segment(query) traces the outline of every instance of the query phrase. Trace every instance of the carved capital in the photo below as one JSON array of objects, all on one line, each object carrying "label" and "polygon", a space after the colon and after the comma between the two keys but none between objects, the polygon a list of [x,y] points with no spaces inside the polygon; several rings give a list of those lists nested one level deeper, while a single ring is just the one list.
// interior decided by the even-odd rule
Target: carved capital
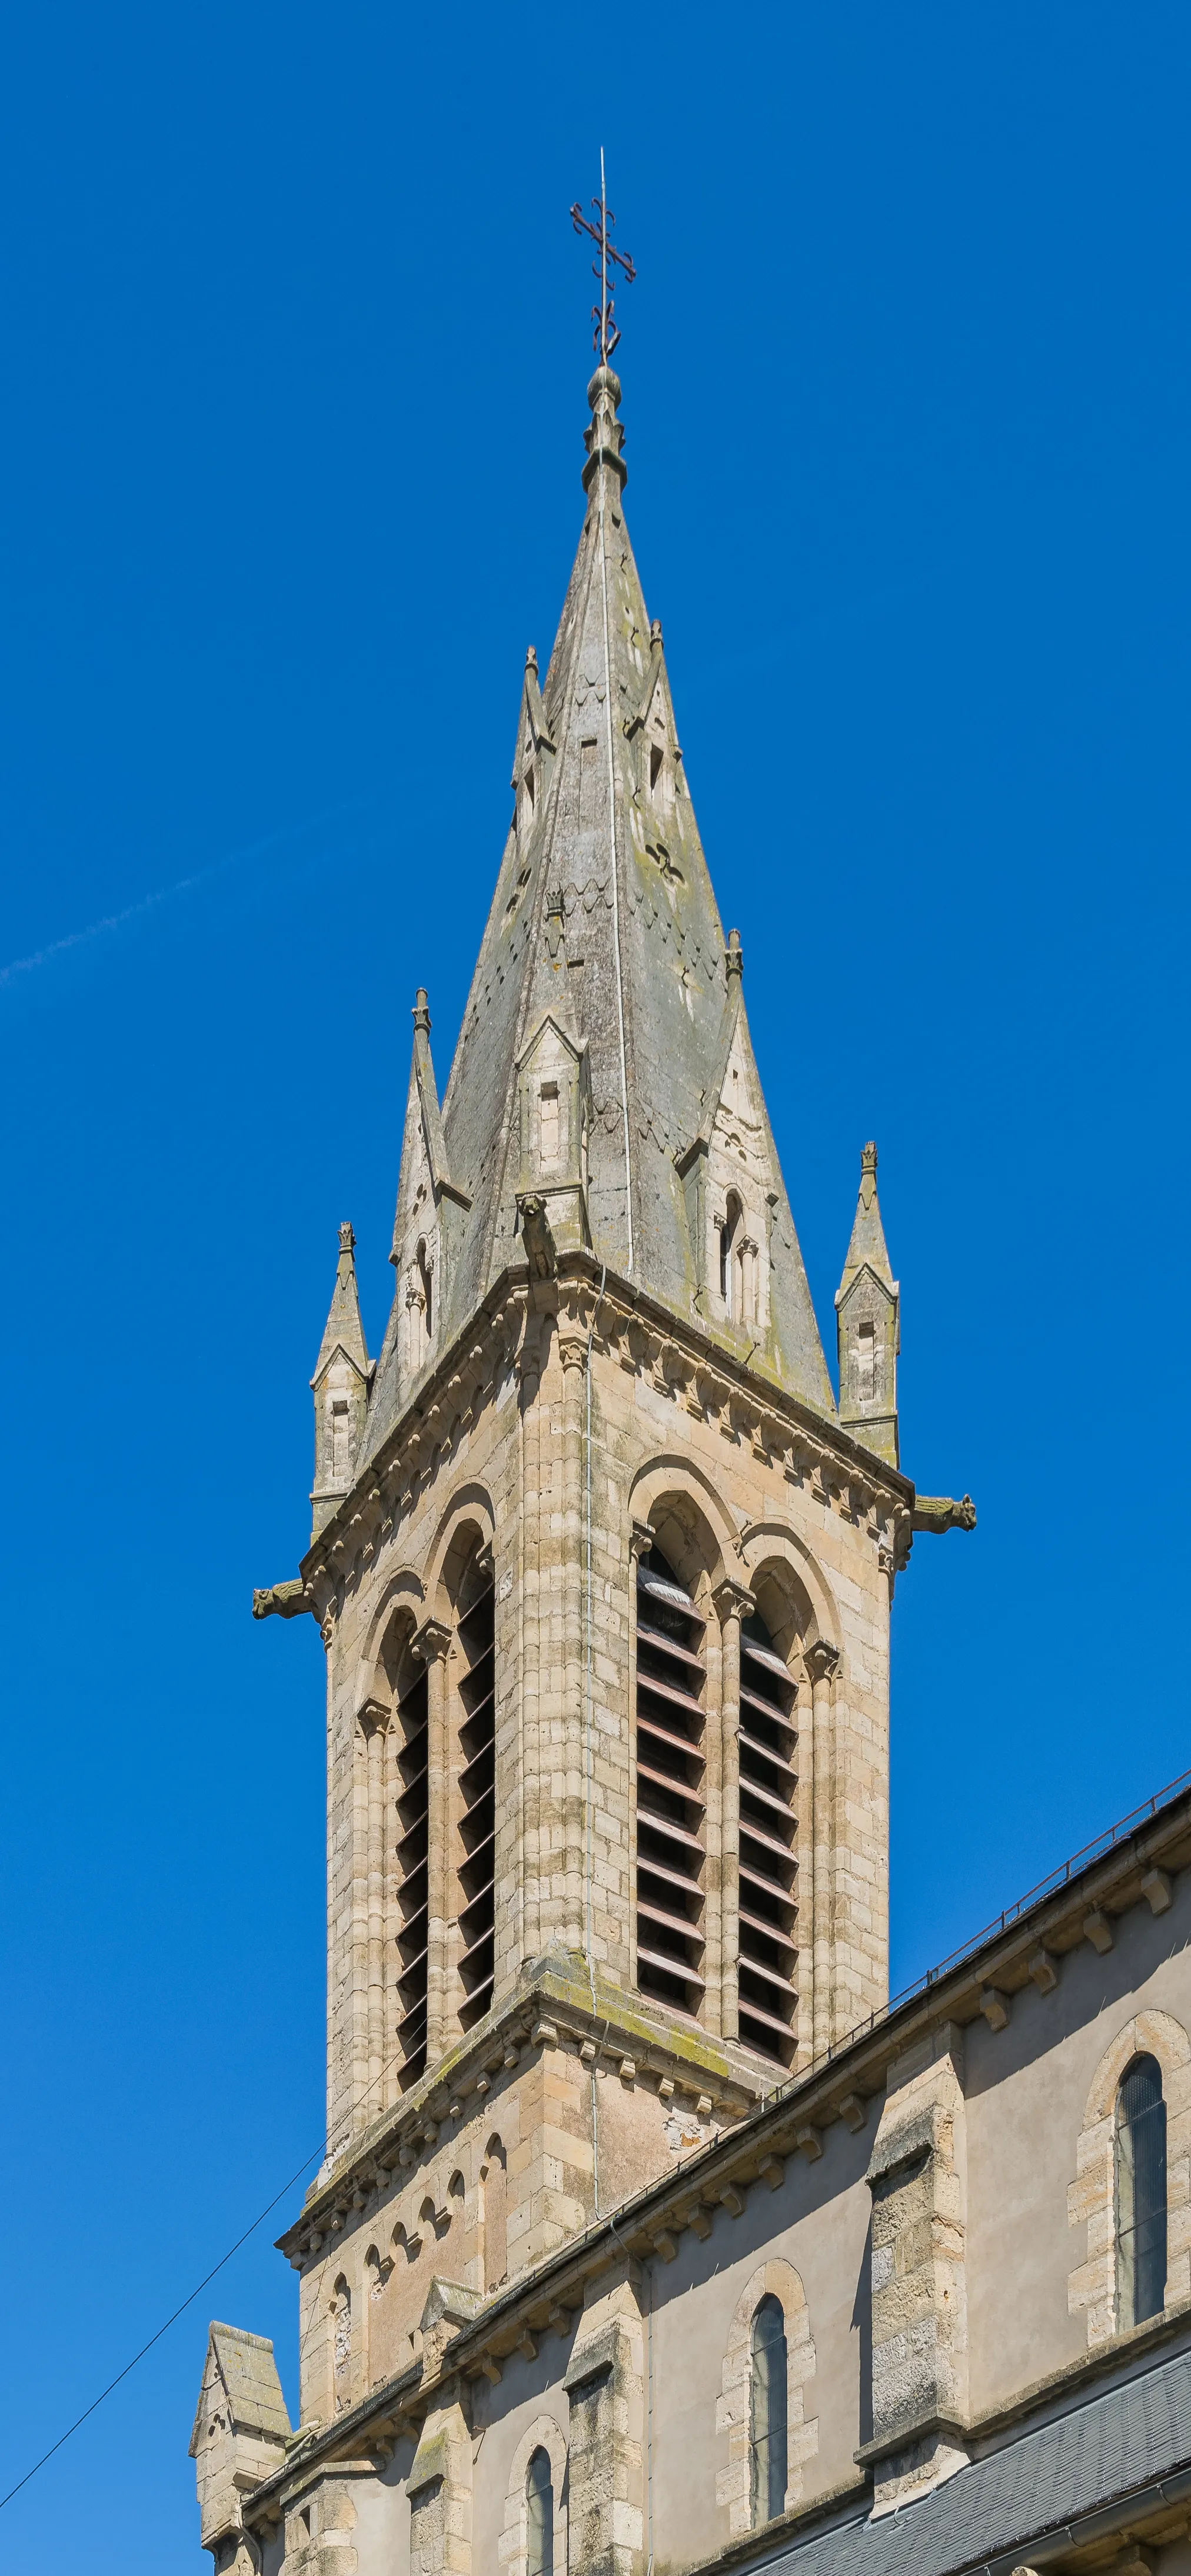
[{"label": "carved capital", "polygon": [[820,1638],[807,1647],[805,1658],[813,1684],[830,1683],[835,1677],[840,1659],[840,1650],[834,1643]]},{"label": "carved capital", "polygon": [[391,1717],[389,1708],[377,1699],[367,1700],[357,1714],[357,1724],[362,1735],[367,1738],[375,1734],[384,1734],[388,1729]]},{"label": "carved capital", "polygon": [[635,1564],[653,1548],[656,1535],[655,1530],[646,1522],[634,1519],[631,1525],[629,1546],[631,1559]]},{"label": "carved capital", "polygon": [[749,1590],[731,1578],[725,1578],[714,1589],[712,1595],[713,1605],[723,1626],[733,1615],[742,1621],[756,1611],[756,1601]]},{"label": "carved capital", "polygon": [[564,1372],[581,1371],[586,1363],[588,1345],[586,1334],[570,1328],[559,1333],[558,1340],[559,1353]]},{"label": "carved capital", "polygon": [[445,1659],[453,1641],[453,1632],[449,1626],[438,1620],[431,1618],[426,1620],[416,1632],[411,1642],[414,1656],[426,1665]]}]

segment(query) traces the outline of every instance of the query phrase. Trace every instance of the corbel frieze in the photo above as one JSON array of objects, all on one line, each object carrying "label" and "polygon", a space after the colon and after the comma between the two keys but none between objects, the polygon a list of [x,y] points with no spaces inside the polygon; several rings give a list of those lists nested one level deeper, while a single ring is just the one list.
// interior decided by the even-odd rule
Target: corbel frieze
[{"label": "corbel frieze", "polygon": [[[557,1284],[557,1324],[565,1358],[576,1364],[592,1342],[629,1372],[646,1376],[657,1392],[695,1418],[717,1425],[725,1440],[750,1447],[766,1472],[782,1473],[822,1506],[864,1528],[896,1573],[906,1562],[918,1513],[899,1483],[887,1488],[870,1468],[840,1456],[837,1445],[803,1418],[789,1419],[776,1392],[743,1385],[700,1334],[653,1310],[645,1315],[617,1284],[599,1285],[588,1263],[576,1273],[563,1259]],[[361,1578],[414,1510],[426,1485],[477,1414],[483,1398],[512,1369],[529,1393],[529,1381],[541,1375],[545,1354],[537,1347],[545,1319],[533,1313],[526,1283],[515,1281],[492,1306],[482,1309],[465,1351],[456,1344],[428,1386],[416,1412],[398,1426],[372,1467],[367,1493],[349,1496],[304,1561],[301,1580],[307,1593],[313,1578],[332,1576],[341,1598]]]}]

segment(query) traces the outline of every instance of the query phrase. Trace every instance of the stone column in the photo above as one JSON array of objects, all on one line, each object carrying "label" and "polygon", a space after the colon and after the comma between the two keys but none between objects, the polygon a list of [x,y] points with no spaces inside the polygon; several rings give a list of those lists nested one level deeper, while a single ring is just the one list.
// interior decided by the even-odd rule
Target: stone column
[{"label": "stone column", "polygon": [[628,1947],[630,1984],[635,1987],[637,1975],[637,1810],[636,1765],[637,1758],[636,1699],[637,1616],[638,1606],[637,1571],[640,1560],[651,1551],[656,1534],[652,1526],[642,1521],[632,1520],[629,1541],[628,1654],[629,1757],[627,1767],[628,1789],[628,1862],[629,1904]]},{"label": "stone column", "polygon": [[644,2437],[644,2338],[637,2263],[627,2259],[589,2284],[571,2358],[563,2382],[570,2408],[568,2475],[569,2505],[568,2527],[570,2576],[639,2576],[645,2562],[643,2451]]},{"label": "stone column", "polygon": [[802,1818],[801,1844],[810,1857],[809,1887],[799,1890],[800,1995],[807,1991],[801,1965],[809,1949],[811,1966],[811,2045],[816,2059],[831,2045],[836,2033],[833,1884],[836,1840],[834,1804],[835,1768],[831,1713],[832,1682],[839,1662],[839,1649],[821,1638],[808,1647],[805,1658],[812,1685],[812,1815]]},{"label": "stone column", "polygon": [[377,1702],[369,1702],[361,1712],[360,1725],[365,1747],[366,1779],[367,1872],[367,2094],[362,2106],[365,2125],[384,2107],[381,2086],[385,2063],[385,1980],[384,1907],[385,1831],[384,1792],[385,1744],[389,1712]]},{"label": "stone column", "polygon": [[536,1333],[526,1341],[516,1361],[520,1431],[521,1488],[518,1513],[519,1670],[521,1779],[517,1789],[521,1807],[522,1964],[542,1948],[542,1810],[540,1486],[540,1361]]},{"label": "stone column", "polygon": [[402,1787],[398,1764],[400,1726],[396,1710],[390,1713],[383,1737],[382,1804],[384,1823],[383,1876],[383,1944],[382,1955],[384,2059],[385,2072],[382,2090],[384,2106],[389,2109],[400,2097],[401,2047],[399,2032],[401,2009],[397,1981],[399,1962],[394,1938],[399,1918],[397,1850],[398,1834],[397,1800]]},{"label": "stone column", "polygon": [[442,2054],[457,2026],[457,2001],[450,1978],[450,1938],[457,1890],[454,1866],[448,1656],[453,1634],[443,1623],[430,1618],[418,1631],[413,1644],[427,1671],[428,1699],[428,1856],[427,2065],[433,2065]]},{"label": "stone column", "polygon": [[717,1925],[720,1992],[720,2028],[723,2036],[735,2038],[739,2035],[738,2002],[739,1916],[739,1745],[741,1660],[740,1645],[741,1621],[756,1609],[752,1595],[742,1586],[728,1578],[716,1588],[713,1599],[721,1630],[721,1681],[719,1727],[720,1882]]},{"label": "stone column", "polygon": [[564,1836],[565,1908],[563,1926],[566,1948],[582,1954],[586,1943],[587,1796],[585,1728],[586,1646],[584,1611],[584,1436],[586,1335],[565,1325],[559,1331],[558,1345],[563,1374],[563,1500],[560,1565],[556,1569],[562,1606],[562,1649],[559,1661],[560,1706],[564,1737]]},{"label": "stone column", "polygon": [[349,2094],[351,2127],[359,2128],[367,2119],[369,2071],[369,1784],[369,1739],[366,1725],[359,1717],[349,1720],[352,1764],[350,1782],[351,1938],[349,2008],[350,2016],[350,2063]]}]

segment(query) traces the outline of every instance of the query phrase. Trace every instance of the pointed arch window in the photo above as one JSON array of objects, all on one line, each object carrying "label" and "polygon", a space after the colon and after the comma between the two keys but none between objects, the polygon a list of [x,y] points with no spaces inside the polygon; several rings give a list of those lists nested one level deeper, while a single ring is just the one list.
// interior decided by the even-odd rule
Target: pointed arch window
[{"label": "pointed arch window", "polygon": [[484,2284],[487,2291],[500,2287],[507,2277],[508,2180],[506,2151],[500,2136],[495,2134],[489,2139],[481,2172],[482,2194],[483,2255]]},{"label": "pointed arch window", "polygon": [[661,1552],[655,1546],[638,1566],[636,1679],[637,1981],[641,1990],[696,2017],[702,2007],[704,1930],[705,1619]]},{"label": "pointed arch window", "polygon": [[739,1750],[739,1931],[738,1986],[740,2035],[747,2043],[784,2066],[791,2063],[795,2043],[796,1901],[796,1684],[760,1611],[742,1621]]},{"label": "pointed arch window", "polygon": [[464,2029],[470,2028],[490,2007],[494,1982],[495,1870],[495,1587],[491,1564],[476,1552],[461,1588],[457,1634],[462,1666],[459,1683],[462,1768],[460,1772],[462,1856],[459,1867],[459,1921],[462,1944],[459,1966],[463,1992],[459,2018]]},{"label": "pointed arch window", "polygon": [[1167,2267],[1167,2164],[1166,2109],[1158,2060],[1149,2054],[1136,2057],[1123,2076],[1117,2095],[1115,2128],[1117,2293],[1119,2325],[1125,2329],[1162,2313],[1165,2302]]},{"label": "pointed arch window", "polygon": [[542,2446],[532,2453],[528,2466],[526,2486],[527,2548],[527,2576],[554,2576],[554,2500],[552,2470],[549,2455]]},{"label": "pointed arch window", "polygon": [[787,2344],[784,2313],[779,2299],[771,2293],[761,2300],[753,2320],[751,2340],[750,2418],[751,2504],[754,2529],[774,2519],[784,2511],[787,2486]]}]

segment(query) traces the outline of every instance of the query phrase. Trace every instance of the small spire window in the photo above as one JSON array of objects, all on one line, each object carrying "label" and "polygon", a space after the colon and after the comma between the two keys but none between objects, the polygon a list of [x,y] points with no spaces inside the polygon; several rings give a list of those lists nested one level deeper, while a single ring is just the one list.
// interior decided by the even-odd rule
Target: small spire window
[{"label": "small spire window", "polygon": [[539,2447],[532,2455],[528,2466],[526,2490],[527,2534],[527,2576],[554,2576],[554,2503],[551,2462],[545,2448]]},{"label": "small spire window", "polygon": [[719,1283],[721,1299],[730,1318],[737,1317],[740,1303],[740,1284],[736,1276],[738,1242],[742,1224],[743,1211],[738,1196],[733,1192],[728,1197],[724,1219],[719,1227]]},{"label": "small spire window", "polygon": [[549,1080],[542,1083],[540,1094],[540,1152],[543,1167],[551,1167],[557,1164],[560,1158],[561,1128],[561,1105],[558,1081]]},{"label": "small spire window", "polygon": [[418,1267],[423,1300],[423,1317],[426,1340],[430,1340],[433,1329],[433,1302],[432,1271],[424,1241],[418,1247]]},{"label": "small spire window", "polygon": [[860,1402],[873,1402],[876,1392],[876,1326],[874,1321],[866,1321],[859,1324],[857,1351],[857,1395]]},{"label": "small spire window", "polygon": [[1166,2112],[1160,2067],[1152,2055],[1141,2055],[1129,2066],[1118,2090],[1115,2125],[1117,2291],[1119,2325],[1124,2329],[1161,2314],[1165,2304],[1167,2267],[1167,2159]]},{"label": "small spire window", "polygon": [[346,1486],[349,1480],[350,1466],[350,1421],[347,1395],[333,1396],[331,1410],[332,1453],[331,1466],[331,1482],[337,1486]]},{"label": "small spire window", "polygon": [[760,2303],[753,2320],[751,2345],[750,2430],[752,2523],[755,2529],[774,2519],[785,2510],[787,2479],[787,2345],[783,2310],[777,2297],[768,2294]]}]

